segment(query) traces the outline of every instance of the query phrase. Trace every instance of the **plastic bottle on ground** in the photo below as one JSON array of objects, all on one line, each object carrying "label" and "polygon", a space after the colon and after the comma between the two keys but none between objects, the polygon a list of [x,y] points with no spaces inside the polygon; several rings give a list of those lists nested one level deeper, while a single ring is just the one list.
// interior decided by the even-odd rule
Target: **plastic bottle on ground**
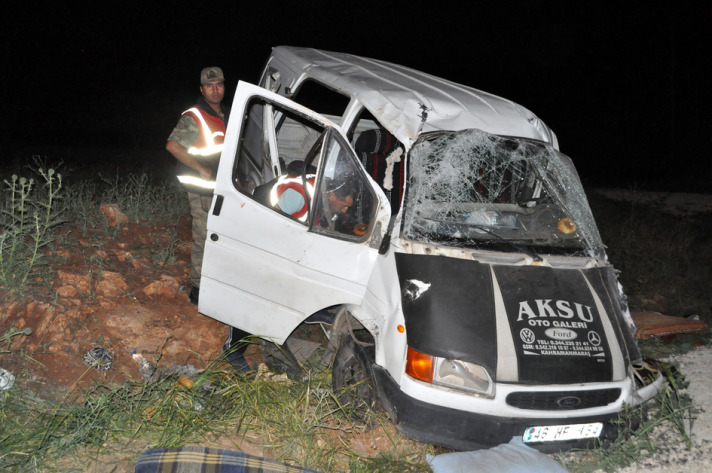
[{"label": "plastic bottle on ground", "polygon": [[141,354],[133,350],[131,353],[133,359],[137,364],[139,373],[146,379],[150,378],[154,371],[153,365]]}]

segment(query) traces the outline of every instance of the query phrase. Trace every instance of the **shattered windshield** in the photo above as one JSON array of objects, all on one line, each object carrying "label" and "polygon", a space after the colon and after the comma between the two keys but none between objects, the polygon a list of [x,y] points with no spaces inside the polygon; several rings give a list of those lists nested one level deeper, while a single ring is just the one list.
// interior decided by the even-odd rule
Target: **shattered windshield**
[{"label": "shattered windshield", "polygon": [[421,137],[410,151],[409,176],[402,234],[408,239],[440,245],[542,254],[556,254],[598,257],[603,255],[602,243],[577,173],[570,159],[545,143],[522,138],[500,137],[475,129],[456,132],[432,134]]}]

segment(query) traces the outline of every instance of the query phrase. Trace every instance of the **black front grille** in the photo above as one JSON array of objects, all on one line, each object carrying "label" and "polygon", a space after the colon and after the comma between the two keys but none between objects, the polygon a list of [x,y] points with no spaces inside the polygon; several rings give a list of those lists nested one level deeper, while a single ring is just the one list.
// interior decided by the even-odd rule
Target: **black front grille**
[{"label": "black front grille", "polygon": [[509,394],[506,399],[507,404],[520,409],[541,410],[572,410],[604,406],[616,401],[622,393],[618,387],[609,389],[580,391],[533,392],[514,392]]}]

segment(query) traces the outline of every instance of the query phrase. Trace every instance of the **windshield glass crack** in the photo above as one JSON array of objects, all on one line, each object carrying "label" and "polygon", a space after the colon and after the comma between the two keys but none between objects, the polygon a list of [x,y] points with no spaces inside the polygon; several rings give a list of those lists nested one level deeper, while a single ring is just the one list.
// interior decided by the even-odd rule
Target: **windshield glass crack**
[{"label": "windshield glass crack", "polygon": [[529,139],[497,136],[475,129],[425,135],[413,147],[410,153],[408,189],[403,224],[403,233],[406,238],[431,244],[509,251],[519,251],[530,254],[558,254],[595,257],[603,256],[603,246],[578,175],[570,159],[547,144]]}]

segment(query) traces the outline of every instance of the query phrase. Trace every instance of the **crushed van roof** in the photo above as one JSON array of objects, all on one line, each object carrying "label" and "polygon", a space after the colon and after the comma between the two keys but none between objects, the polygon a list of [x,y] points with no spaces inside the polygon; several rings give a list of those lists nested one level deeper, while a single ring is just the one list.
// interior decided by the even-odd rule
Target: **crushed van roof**
[{"label": "crushed van roof", "polygon": [[383,61],[347,54],[300,47],[279,46],[274,48],[273,55],[303,71],[305,75],[358,100],[369,110],[378,121],[408,147],[415,141],[420,133],[435,131],[452,131],[475,128],[494,134],[526,137],[548,142],[558,147],[555,135],[544,123],[529,110],[509,100],[412,69]]}]

